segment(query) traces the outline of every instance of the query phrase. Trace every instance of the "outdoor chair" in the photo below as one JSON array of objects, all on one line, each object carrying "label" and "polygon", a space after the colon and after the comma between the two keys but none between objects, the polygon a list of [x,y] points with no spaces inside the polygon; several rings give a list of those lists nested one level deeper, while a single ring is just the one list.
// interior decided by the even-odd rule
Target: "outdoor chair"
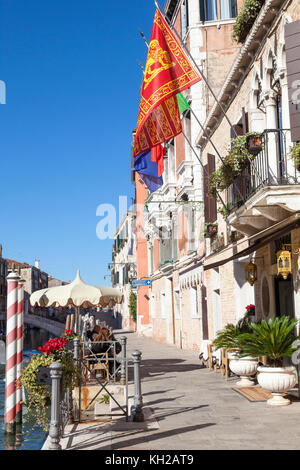
[{"label": "outdoor chair", "polygon": [[98,370],[104,371],[104,376],[108,382],[110,377],[109,372],[109,367],[108,352],[104,352],[106,353],[91,353],[93,354],[83,356],[83,360],[86,365],[84,372],[85,379],[87,380],[87,376],[90,369],[91,373],[95,373],[95,378]]},{"label": "outdoor chair", "polygon": [[225,377],[226,381],[230,377],[231,373],[229,366],[228,352],[238,351],[238,349],[236,348],[222,348],[221,351],[221,361],[220,370],[223,377]]}]

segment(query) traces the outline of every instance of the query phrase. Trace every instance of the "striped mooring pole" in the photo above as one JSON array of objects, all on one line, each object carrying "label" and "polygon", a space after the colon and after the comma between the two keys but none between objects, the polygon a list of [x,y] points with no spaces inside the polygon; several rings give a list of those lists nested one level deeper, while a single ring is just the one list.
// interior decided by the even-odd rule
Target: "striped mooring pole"
[{"label": "striped mooring pole", "polygon": [[20,380],[22,372],[23,364],[23,354],[24,332],[24,288],[25,280],[21,278],[18,282],[18,300],[17,323],[17,354],[16,377],[17,382],[16,397],[16,424],[22,424],[22,388],[20,384]]},{"label": "striped mooring pole", "polygon": [[6,366],[5,401],[5,433],[15,434],[16,422],[15,424],[16,414],[16,376],[17,354],[17,326],[18,304],[18,282],[20,278],[16,272],[11,272],[7,277],[7,307],[6,330]]}]

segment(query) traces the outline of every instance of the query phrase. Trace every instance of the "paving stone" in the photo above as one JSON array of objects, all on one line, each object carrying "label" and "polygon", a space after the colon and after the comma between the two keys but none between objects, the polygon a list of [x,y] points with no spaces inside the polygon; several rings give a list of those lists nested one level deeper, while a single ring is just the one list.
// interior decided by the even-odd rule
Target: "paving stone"
[{"label": "paving stone", "polygon": [[[130,357],[133,350],[139,348],[142,352],[142,390],[145,410],[150,410],[145,423],[126,423],[114,417],[107,423],[94,425],[82,424],[77,427],[73,425],[67,428],[67,435],[61,442],[64,449],[72,449],[83,450],[87,449],[154,450],[202,450],[238,450],[242,449],[261,450],[283,449],[292,450],[300,448],[300,422],[298,418],[300,410],[300,401],[295,401],[288,407],[276,408],[268,407],[265,402],[250,402],[232,389],[238,379],[232,376],[227,382],[220,374],[201,367],[197,354],[181,350],[176,347],[155,342],[148,338],[143,338],[131,333],[127,335],[128,345],[127,357]],[[126,334],[125,332],[117,332],[115,336]],[[129,387],[132,394],[132,382]]]}]

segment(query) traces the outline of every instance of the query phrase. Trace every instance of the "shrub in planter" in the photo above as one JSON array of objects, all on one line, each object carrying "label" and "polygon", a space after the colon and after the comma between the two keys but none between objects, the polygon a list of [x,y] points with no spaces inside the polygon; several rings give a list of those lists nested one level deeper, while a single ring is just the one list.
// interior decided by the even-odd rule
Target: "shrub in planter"
[{"label": "shrub in planter", "polygon": [[218,332],[216,337],[213,343],[216,349],[224,348],[229,349],[238,349],[240,350],[242,346],[240,338],[242,334],[252,332],[250,325],[251,321],[246,313],[243,318],[238,321],[236,325],[232,324],[227,324],[222,330]]},{"label": "shrub in planter", "polygon": [[51,391],[48,385],[41,385],[37,383],[37,374],[40,368],[49,368],[53,362],[62,362],[63,376],[62,384],[64,390],[70,390],[74,387],[76,378],[78,377],[78,371],[71,351],[66,348],[69,343],[75,336],[70,329],[66,331],[63,337],[51,339],[39,348],[40,353],[33,356],[21,376],[19,386],[24,386],[27,396],[26,403],[28,411],[36,420],[37,424],[42,426],[46,430],[50,429],[46,413],[46,406],[51,398]]},{"label": "shrub in planter", "polygon": [[209,188],[211,197],[216,197],[217,191],[226,189],[238,175],[240,175],[246,167],[251,159],[255,158],[256,154],[251,154],[248,147],[249,138],[254,137],[256,138],[261,137],[261,134],[254,132],[250,132],[232,139],[230,148],[220,167],[218,167],[216,171],[211,173],[209,180]]},{"label": "shrub in planter", "polygon": [[290,148],[290,152],[289,153],[290,157],[294,160],[294,164],[298,171],[300,171],[300,142],[297,142],[294,146]]},{"label": "shrub in planter", "polygon": [[258,361],[256,357],[255,358],[245,355],[242,359],[240,356],[241,351],[243,351],[243,341],[241,340],[241,336],[252,331],[250,325],[250,319],[247,312],[241,320],[236,325],[228,324],[222,331],[218,333],[217,337],[214,341],[215,349],[223,348],[236,350],[232,352],[229,352],[227,356],[230,360],[229,365],[230,370],[236,375],[240,377],[240,380],[235,384],[240,387],[246,387],[253,386],[254,382],[249,378],[257,373]]},{"label": "shrub in planter", "polygon": [[264,2],[264,0],[245,0],[243,6],[240,11],[233,28],[232,38],[234,42],[242,43],[244,42],[254,23],[259,13]]},{"label": "shrub in planter", "polygon": [[294,366],[283,367],[283,363],[284,357],[291,357],[298,348],[298,344],[294,332],[296,326],[299,321],[286,316],[278,318],[270,318],[268,321],[264,320],[259,324],[252,322],[250,325],[253,333],[245,333],[241,335],[239,339],[243,344],[243,348],[240,356],[248,355],[254,357],[267,356],[267,366],[258,367],[258,383],[264,388],[272,392],[272,398],[267,401],[269,405],[279,406],[291,404],[289,400],[282,396],[295,385],[297,380],[295,375],[296,369]]}]

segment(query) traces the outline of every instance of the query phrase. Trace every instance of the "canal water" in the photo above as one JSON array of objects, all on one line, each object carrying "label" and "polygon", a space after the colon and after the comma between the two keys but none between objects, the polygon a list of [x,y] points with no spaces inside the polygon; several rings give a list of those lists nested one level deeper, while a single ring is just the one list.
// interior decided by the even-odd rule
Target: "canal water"
[{"label": "canal water", "polygon": [[[28,414],[25,406],[23,404],[23,419],[22,426],[18,430],[16,435],[9,435],[4,433],[5,394],[5,365],[0,363],[0,450],[40,450],[45,442],[48,433],[44,431],[42,427],[37,426],[33,418]],[[46,330],[38,329],[28,329],[25,330],[24,339],[24,368],[29,361],[32,355],[38,353],[38,347],[41,346],[52,337]],[[48,410],[49,415],[50,417],[50,410]]]}]

